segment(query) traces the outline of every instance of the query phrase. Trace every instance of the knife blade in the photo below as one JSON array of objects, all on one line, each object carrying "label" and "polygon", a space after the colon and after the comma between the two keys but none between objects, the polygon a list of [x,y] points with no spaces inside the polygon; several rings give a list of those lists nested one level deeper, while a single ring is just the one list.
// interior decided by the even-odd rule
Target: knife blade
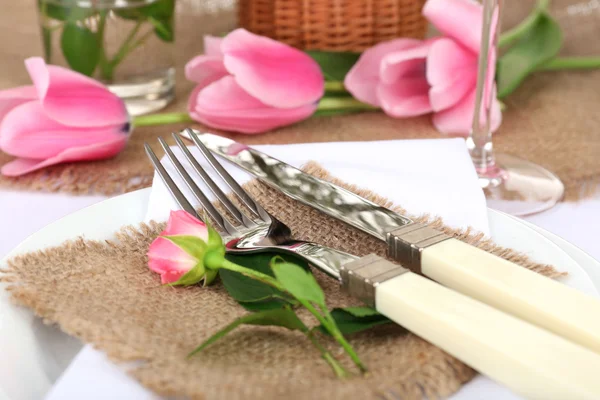
[{"label": "knife blade", "polygon": [[428,277],[450,288],[551,331],[600,353],[600,302],[595,298],[475,247],[450,237],[439,231],[413,221],[407,217],[380,206],[336,185],[305,173],[283,162],[247,146],[219,136],[197,132],[200,139],[211,151],[247,171],[269,186],[300,202],[342,221],[387,243],[389,256],[410,270]]}]

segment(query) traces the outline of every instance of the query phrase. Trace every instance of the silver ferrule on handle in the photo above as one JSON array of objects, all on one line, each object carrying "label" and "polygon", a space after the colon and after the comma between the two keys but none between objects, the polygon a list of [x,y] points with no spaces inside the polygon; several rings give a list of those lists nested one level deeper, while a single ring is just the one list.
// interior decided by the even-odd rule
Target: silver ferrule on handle
[{"label": "silver ferrule on handle", "polygon": [[375,290],[378,285],[390,279],[410,271],[401,266],[373,254],[366,256],[341,266],[340,271],[342,286],[350,295],[362,301],[370,306],[375,307]]},{"label": "silver ferrule on handle", "polygon": [[451,237],[437,230],[420,223],[412,223],[394,229],[386,233],[386,239],[388,246],[388,256],[400,263],[406,268],[416,273],[421,274],[421,256],[424,249],[431,246],[451,238]]}]

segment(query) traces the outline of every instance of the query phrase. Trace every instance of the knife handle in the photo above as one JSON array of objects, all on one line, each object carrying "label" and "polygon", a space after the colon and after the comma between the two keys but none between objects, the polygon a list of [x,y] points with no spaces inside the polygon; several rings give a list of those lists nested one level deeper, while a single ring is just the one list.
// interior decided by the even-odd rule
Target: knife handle
[{"label": "knife handle", "polygon": [[[479,372],[506,386],[516,393],[530,399],[551,400],[600,399],[600,380],[597,376],[600,366],[600,355],[566,339],[438,284],[379,257],[371,255],[345,265],[342,271],[342,285],[352,294],[374,305],[379,312],[419,336],[459,359]],[[364,288],[369,287],[375,291],[370,292]],[[375,299],[368,297],[371,292]]]},{"label": "knife handle", "polygon": [[600,353],[600,302],[590,296],[558,282],[455,239],[449,239],[423,249],[421,256],[421,270],[424,275],[448,287],[506,312],[512,314]]}]

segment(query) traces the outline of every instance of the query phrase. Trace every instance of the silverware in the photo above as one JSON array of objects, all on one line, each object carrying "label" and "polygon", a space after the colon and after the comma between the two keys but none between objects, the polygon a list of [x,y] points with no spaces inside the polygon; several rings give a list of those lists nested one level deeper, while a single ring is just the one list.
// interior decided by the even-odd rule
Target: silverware
[{"label": "silverware", "polygon": [[[352,295],[372,305],[384,315],[478,370],[526,397],[544,399],[585,399],[600,398],[600,382],[595,375],[600,366],[600,355],[567,340],[449,289],[375,255],[370,255],[361,258],[312,243],[293,241],[290,229],[267,212],[244,191],[210,154],[192,132],[191,136],[209,163],[243,204],[248,208],[248,213],[232,203],[224,206],[231,215],[222,214],[208,202],[204,193],[163,140],[159,140],[182,179],[215,222],[217,229],[223,234],[229,252],[274,251],[292,252],[305,258],[309,263],[340,280],[342,287]],[[146,150],[159,175],[180,206],[188,212],[200,217],[156,157],[150,146],[146,143]],[[222,203],[225,195],[204,171],[176,134],[177,143],[196,172]]]},{"label": "silverware", "polygon": [[202,134],[197,137],[212,151],[257,177],[263,182],[288,196],[387,242],[389,256],[414,272],[428,277],[448,287],[556,333],[600,353],[600,302],[595,298],[453,238],[358,196],[338,186],[307,174],[287,164],[256,150],[225,138],[210,134]]}]

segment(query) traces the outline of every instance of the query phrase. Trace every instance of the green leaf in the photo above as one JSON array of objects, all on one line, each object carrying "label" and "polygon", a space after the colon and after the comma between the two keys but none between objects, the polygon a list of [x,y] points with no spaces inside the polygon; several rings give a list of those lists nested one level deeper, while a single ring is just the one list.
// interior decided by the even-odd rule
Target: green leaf
[{"label": "green leaf", "polygon": [[148,21],[154,26],[154,30],[156,35],[162,40],[166,42],[172,42],[174,39],[173,25],[170,19],[157,19],[149,17]]},{"label": "green leaf", "polygon": [[168,20],[172,18],[175,4],[174,0],[159,0],[141,7],[127,7],[117,8],[112,11],[121,18],[129,20],[134,20],[136,21],[150,17],[161,20]]},{"label": "green leaf", "polygon": [[195,258],[199,260],[203,260],[207,248],[207,244],[200,238],[196,236],[186,235],[174,235],[172,236],[162,236],[166,239],[170,241],[190,255]]},{"label": "green leaf", "polygon": [[52,2],[53,3],[43,0],[38,0],[38,5],[42,13],[48,17],[56,20],[73,22],[85,19],[92,16],[97,12],[91,7],[78,7],[75,1],[61,3],[59,4]]},{"label": "green leaf", "polygon": [[302,300],[308,301],[319,305],[325,308],[325,297],[323,292],[319,285],[310,271],[308,271],[301,267],[283,260],[279,257],[275,257],[271,263],[271,267],[277,280],[282,284],[284,288],[296,298]]},{"label": "green leaf", "polygon": [[557,22],[545,13],[541,13],[527,34],[517,41],[498,61],[497,74],[498,97],[502,98],[513,92],[527,76],[533,72],[537,68],[556,56],[561,49],[562,41],[562,35],[560,27]]},{"label": "green leaf", "polygon": [[[267,303],[274,303],[271,305],[279,307],[284,303],[297,304],[288,294],[278,290],[267,284],[256,280],[237,272],[224,269],[219,269],[219,275],[226,289],[231,296],[243,306],[249,309],[254,310],[256,306],[264,309],[270,307]],[[269,264],[275,253],[258,253],[242,255],[226,254],[225,258],[229,261],[234,263],[270,276],[274,276]],[[247,303],[257,303],[260,302],[264,304],[259,305],[255,304],[246,306]]]},{"label": "green leaf", "polygon": [[243,324],[250,325],[277,326],[283,327],[292,330],[299,330],[303,332],[308,331],[303,322],[298,318],[294,311],[287,307],[278,309],[260,311],[252,314],[246,315],[236,320],[210,337],[188,355],[190,357],[205,349],[205,348],[214,343],[239,326]]},{"label": "green leaf", "polygon": [[326,79],[336,81],[343,81],[348,72],[357,61],[361,53],[338,52],[307,51],[307,54],[313,58],[319,65]]},{"label": "green leaf", "polygon": [[[368,307],[348,307],[346,308],[336,308],[331,311],[331,316],[335,321],[338,328],[343,335],[346,335],[367,330],[375,326],[391,323],[393,322],[373,309]],[[322,325],[317,328],[328,335],[329,333]]]},{"label": "green leaf", "polygon": [[85,27],[79,26],[71,22],[67,22],[63,29],[61,37],[61,48],[64,56],[70,68],[87,76],[91,76],[96,68],[99,60],[100,53],[99,49],[101,44],[96,36],[92,31]]},{"label": "green leaf", "polygon": [[51,63],[52,51],[52,32],[49,28],[45,27],[42,27],[42,36],[45,60],[49,63]]},{"label": "green leaf", "polygon": [[202,262],[198,262],[195,266],[184,275],[180,277],[180,279],[175,282],[167,284],[169,286],[186,286],[193,285],[201,281],[205,277],[206,271]]}]

